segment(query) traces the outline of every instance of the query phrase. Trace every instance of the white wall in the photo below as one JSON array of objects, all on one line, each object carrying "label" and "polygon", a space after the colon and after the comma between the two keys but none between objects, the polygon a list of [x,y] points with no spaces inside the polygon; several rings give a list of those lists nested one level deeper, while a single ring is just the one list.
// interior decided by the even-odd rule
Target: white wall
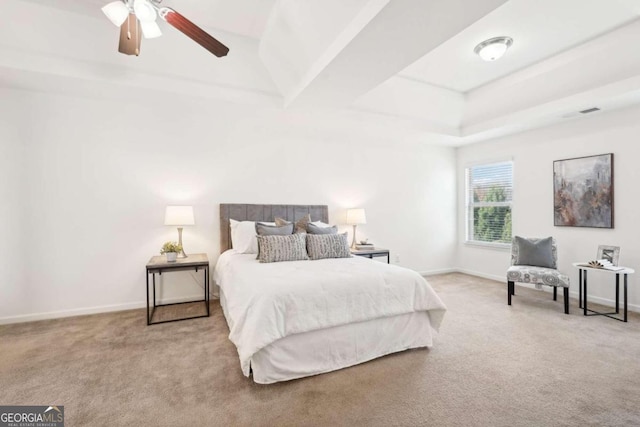
[{"label": "white wall", "polygon": [[[464,271],[503,280],[509,264],[509,251],[483,248],[464,244],[465,232],[464,168],[472,163],[505,159],[514,159],[514,171],[513,234],[527,236],[555,236],[559,246],[559,269],[571,276],[571,292],[578,296],[578,272],[571,266],[573,262],[595,259],[598,244],[621,246],[620,264],[636,269],[640,268],[640,227],[637,213],[640,206],[638,187],[640,180],[638,161],[640,157],[640,146],[637,141],[640,130],[640,108],[608,113],[600,113],[567,123],[474,145],[459,148],[457,152],[458,204],[458,235],[457,266]],[[565,227],[553,227],[553,161],[563,159],[614,152],[615,229],[601,229]],[[615,297],[614,278],[597,272],[589,275],[589,296],[595,301],[611,304]],[[629,301],[633,309],[640,311],[640,292],[637,275],[630,275],[629,280]]]},{"label": "white wall", "polygon": [[[129,100],[109,99],[2,90],[0,98],[2,157],[0,167],[3,236],[0,248],[0,323],[144,306],[144,266],[165,240],[177,240],[176,228],[162,226],[166,204],[194,204],[196,225],[184,230],[184,241],[187,252],[207,252],[214,266],[219,250],[219,203],[270,203],[329,204],[331,223],[344,223],[345,208],[360,206],[367,209],[368,224],[359,227],[359,237],[366,237],[400,257],[400,264],[423,272],[452,267],[455,248],[455,151],[450,148],[416,144],[373,135],[368,124],[343,121],[338,125],[313,113],[299,114],[187,98],[133,97]],[[165,275],[166,299],[195,295],[201,291],[201,276]]]},{"label": "white wall", "polygon": [[28,290],[25,285],[24,274],[28,254],[25,243],[24,234],[27,230],[24,223],[26,199],[24,193],[26,187],[22,178],[25,165],[25,158],[23,148],[23,141],[24,133],[20,129],[21,115],[25,112],[21,105],[20,98],[12,97],[10,102],[5,102],[8,92],[0,90],[0,243],[0,312],[4,313],[9,311],[13,301],[23,301],[28,302]]}]

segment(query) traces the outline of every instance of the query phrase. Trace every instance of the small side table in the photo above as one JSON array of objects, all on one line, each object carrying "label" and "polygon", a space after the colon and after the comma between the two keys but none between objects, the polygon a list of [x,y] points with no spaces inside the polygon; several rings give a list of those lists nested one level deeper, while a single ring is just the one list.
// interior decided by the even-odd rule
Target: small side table
[{"label": "small side table", "polygon": [[[150,259],[146,266],[146,283],[147,305],[147,325],[158,324],[210,316],[210,312],[209,303],[210,299],[209,284],[209,261],[206,254],[202,253],[200,254],[191,254],[186,258],[181,258],[174,262],[167,262],[166,256],[155,256]],[[201,268],[204,272],[204,299],[177,303],[161,304],[156,303],[156,282],[155,277],[156,273],[160,275],[164,272],[170,272],[186,270],[195,270],[197,273]],[[156,307],[182,304],[194,302],[204,302],[206,307],[206,315],[201,315],[155,322],[152,322],[152,320]],[[149,298],[149,275],[152,274],[153,294],[153,308],[150,307]]]},{"label": "small side table", "polygon": [[[633,274],[635,270],[625,267],[619,270],[610,270],[599,268],[594,268],[585,266],[586,262],[582,263],[573,263],[574,267],[578,268],[579,272],[579,307],[583,309],[583,316],[596,315],[602,315],[623,322],[627,322],[627,298],[628,276],[629,274]],[[587,275],[589,270],[603,272],[609,274],[615,274],[616,290],[616,303],[615,312],[607,313],[597,312],[587,308]],[[619,299],[620,289],[620,274],[624,275],[623,306],[623,318],[613,316],[619,314],[619,307],[620,303]]]},{"label": "small side table", "polygon": [[368,258],[373,259],[373,257],[386,256],[388,265],[390,262],[390,251],[387,249],[377,248],[375,249],[371,249],[361,250],[351,249],[351,254],[357,256],[367,257]]}]

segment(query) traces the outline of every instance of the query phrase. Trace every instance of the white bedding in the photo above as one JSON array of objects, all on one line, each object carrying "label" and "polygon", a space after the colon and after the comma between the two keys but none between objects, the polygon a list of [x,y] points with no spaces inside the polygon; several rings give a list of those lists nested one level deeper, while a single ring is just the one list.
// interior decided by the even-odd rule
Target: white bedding
[{"label": "white bedding", "polygon": [[[427,281],[414,271],[357,257],[311,261],[299,261],[262,264],[255,259],[255,254],[240,254],[230,249],[220,256],[214,272],[214,279],[225,295],[225,313],[230,329],[230,339],[237,347],[243,373],[248,377],[252,357],[264,348],[281,339],[297,334],[331,328],[337,326],[417,312],[427,312],[426,318],[432,331],[437,332],[446,308]],[[425,345],[432,345],[430,336]]]}]

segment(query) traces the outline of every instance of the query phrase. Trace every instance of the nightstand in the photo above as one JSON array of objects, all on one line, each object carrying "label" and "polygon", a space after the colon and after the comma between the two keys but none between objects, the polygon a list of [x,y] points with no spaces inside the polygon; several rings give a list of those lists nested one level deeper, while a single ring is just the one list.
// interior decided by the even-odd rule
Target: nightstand
[{"label": "nightstand", "polygon": [[[146,266],[147,321],[147,325],[157,324],[204,317],[209,317],[210,313],[209,302],[210,298],[209,285],[209,263],[207,255],[203,253],[201,254],[191,254],[186,258],[180,258],[174,262],[167,262],[166,256],[156,256],[152,257]],[[200,300],[166,304],[156,304],[156,282],[155,277],[156,273],[160,275],[167,272],[183,271],[184,270],[194,270],[197,272],[201,269],[204,273],[204,298]],[[162,321],[156,322],[152,322],[152,320],[156,307],[190,303],[195,302],[204,302],[206,307],[206,315],[201,315]],[[150,307],[149,298],[149,275],[152,275],[153,293],[153,308]]]},{"label": "nightstand", "polygon": [[374,249],[361,250],[351,249],[350,251],[352,255],[366,257],[372,259],[375,257],[386,256],[388,265],[390,262],[390,252],[388,249],[376,248]]}]

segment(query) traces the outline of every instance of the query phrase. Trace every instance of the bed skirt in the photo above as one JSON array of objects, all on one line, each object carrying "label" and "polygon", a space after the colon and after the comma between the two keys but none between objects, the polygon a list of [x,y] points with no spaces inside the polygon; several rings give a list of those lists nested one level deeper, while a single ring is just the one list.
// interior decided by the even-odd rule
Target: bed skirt
[{"label": "bed skirt", "polygon": [[[415,348],[433,346],[433,332],[428,312],[421,311],[344,325],[287,336],[263,348],[250,359],[254,382],[262,384],[267,384],[315,375],[349,367],[389,354]],[[221,288],[220,300],[227,323],[229,322],[224,294]]]}]

